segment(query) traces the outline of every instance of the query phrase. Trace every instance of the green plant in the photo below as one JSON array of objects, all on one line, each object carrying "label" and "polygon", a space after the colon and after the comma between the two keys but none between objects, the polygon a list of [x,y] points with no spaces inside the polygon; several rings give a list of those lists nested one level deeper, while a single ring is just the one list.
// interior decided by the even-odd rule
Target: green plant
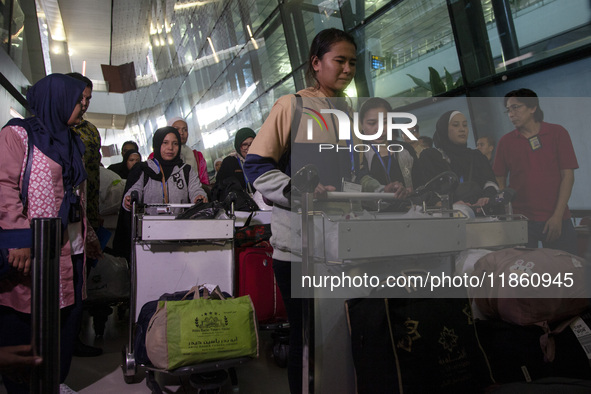
[{"label": "green plant", "polygon": [[434,96],[456,88],[463,85],[463,82],[461,76],[454,82],[453,77],[444,66],[445,76],[445,80],[441,78],[437,70],[436,71],[433,67],[429,67],[429,82],[425,82],[425,81],[412,75],[406,74],[414,81],[416,85],[425,89],[426,90],[431,91]]}]

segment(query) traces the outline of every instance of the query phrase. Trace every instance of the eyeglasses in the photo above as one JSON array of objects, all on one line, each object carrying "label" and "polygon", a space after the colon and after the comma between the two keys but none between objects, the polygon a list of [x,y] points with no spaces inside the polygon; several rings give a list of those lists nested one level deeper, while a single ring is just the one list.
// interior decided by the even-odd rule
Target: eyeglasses
[{"label": "eyeglasses", "polygon": [[513,113],[517,111],[521,108],[525,106],[524,104],[519,104],[521,105],[514,104],[516,105],[512,105],[506,108],[506,110],[504,111],[506,114]]}]

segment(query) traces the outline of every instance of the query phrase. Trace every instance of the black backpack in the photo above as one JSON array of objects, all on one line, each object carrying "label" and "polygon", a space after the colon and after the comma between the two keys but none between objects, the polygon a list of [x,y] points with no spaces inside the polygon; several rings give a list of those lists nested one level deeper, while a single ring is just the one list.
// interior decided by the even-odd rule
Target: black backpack
[{"label": "black backpack", "polygon": [[237,211],[246,211],[251,212],[260,209],[253,199],[242,187],[239,181],[234,176],[215,183],[212,189],[212,199],[222,202],[225,205],[233,200],[234,204],[234,209]]}]

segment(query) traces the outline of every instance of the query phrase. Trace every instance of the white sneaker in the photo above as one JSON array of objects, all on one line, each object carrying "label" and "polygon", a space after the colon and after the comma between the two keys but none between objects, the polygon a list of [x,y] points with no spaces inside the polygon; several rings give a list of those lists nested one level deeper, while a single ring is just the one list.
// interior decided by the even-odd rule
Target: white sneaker
[{"label": "white sneaker", "polygon": [[77,394],[79,393],[73,390],[68,386],[66,384],[62,383],[61,385],[60,383],[60,394]]}]

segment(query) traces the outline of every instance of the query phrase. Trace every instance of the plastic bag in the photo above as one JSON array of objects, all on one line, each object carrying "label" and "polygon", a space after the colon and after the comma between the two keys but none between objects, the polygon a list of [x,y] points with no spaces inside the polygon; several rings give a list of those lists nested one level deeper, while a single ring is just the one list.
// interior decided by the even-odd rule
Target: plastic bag
[{"label": "plastic bag", "polygon": [[100,302],[111,301],[128,298],[130,294],[130,275],[127,262],[125,258],[112,256],[104,253],[104,257],[100,259],[96,265],[90,271],[87,282],[87,302]]}]

